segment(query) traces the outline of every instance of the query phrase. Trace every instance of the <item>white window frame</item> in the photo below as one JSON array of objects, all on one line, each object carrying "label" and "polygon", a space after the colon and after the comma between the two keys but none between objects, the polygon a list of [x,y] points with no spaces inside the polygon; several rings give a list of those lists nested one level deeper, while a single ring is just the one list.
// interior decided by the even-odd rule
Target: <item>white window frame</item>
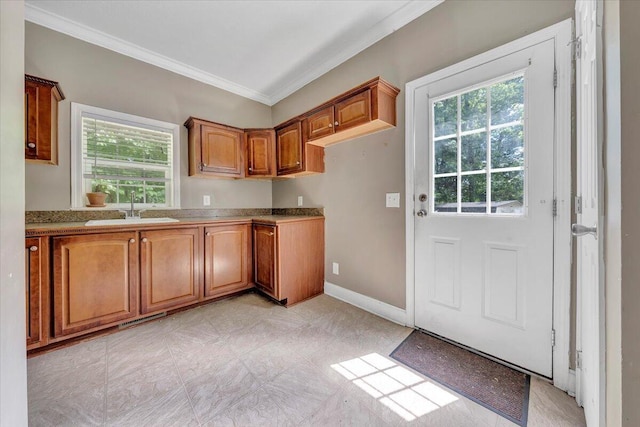
[{"label": "white window frame", "polygon": [[[461,89],[434,97],[429,100],[429,148],[430,152],[429,165],[429,178],[430,194],[435,195],[435,179],[447,176],[457,177],[457,212],[443,212],[435,210],[435,197],[431,197],[429,203],[429,214],[437,216],[456,216],[463,217],[467,216],[476,217],[482,216],[516,218],[525,218],[528,214],[528,150],[527,137],[528,124],[526,109],[528,101],[528,82],[526,69],[521,69],[474,84]],[[515,122],[489,126],[491,102],[487,102],[487,125],[480,130],[462,131],[459,127],[461,118],[460,95],[482,88],[489,90],[492,85],[512,79],[521,75],[524,79],[524,101],[525,109],[523,118],[520,124],[523,128],[524,138],[523,144],[524,152],[524,162],[522,166],[501,168],[492,168],[491,163],[491,130],[513,126]],[[523,172],[523,202],[522,211],[518,213],[491,213],[491,196],[490,192],[492,179],[491,173],[510,172],[519,172]],[[461,171],[460,167],[461,145],[461,136],[479,132],[486,132],[487,155],[487,162],[484,170]],[[476,212],[461,212],[462,194],[461,186],[463,176],[472,175],[486,173],[488,202],[484,213]],[[436,102],[454,97],[458,97],[458,120],[456,133],[450,135],[435,137],[433,110]],[[456,172],[436,174],[435,169],[435,139],[443,140],[454,136],[458,141],[457,152],[458,159]]]},{"label": "white window frame", "polygon": [[[97,208],[85,208],[85,193],[83,184],[82,155],[82,119],[84,115],[98,116],[112,122],[166,132],[171,132],[173,136],[172,159],[172,193],[168,195],[173,203],[164,205],[136,203],[136,207],[146,208],[175,209],[180,209],[180,126],[175,124],[115,111],[83,104],[71,102],[71,204],[72,209],[90,209],[94,210]],[[105,209],[121,208],[130,206],[128,204],[111,204]]]}]

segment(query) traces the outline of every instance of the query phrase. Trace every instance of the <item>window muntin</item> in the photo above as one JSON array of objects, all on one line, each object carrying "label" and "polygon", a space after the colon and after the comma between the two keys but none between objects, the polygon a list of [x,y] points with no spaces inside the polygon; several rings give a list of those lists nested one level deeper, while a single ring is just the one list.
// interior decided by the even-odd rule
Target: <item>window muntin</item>
[{"label": "window muntin", "polygon": [[524,121],[525,73],[517,73],[464,91],[435,98],[431,103],[432,194],[431,209],[433,213],[454,214],[494,214],[523,215],[525,208],[525,136]]},{"label": "window muntin", "polygon": [[179,125],[172,124],[84,105],[72,103],[73,130],[72,134],[73,148],[73,196],[74,207],[85,207],[85,192],[100,191],[107,194],[106,206],[115,207],[128,205],[131,201],[131,191],[135,192],[135,202],[137,206],[156,207],[179,207]]}]

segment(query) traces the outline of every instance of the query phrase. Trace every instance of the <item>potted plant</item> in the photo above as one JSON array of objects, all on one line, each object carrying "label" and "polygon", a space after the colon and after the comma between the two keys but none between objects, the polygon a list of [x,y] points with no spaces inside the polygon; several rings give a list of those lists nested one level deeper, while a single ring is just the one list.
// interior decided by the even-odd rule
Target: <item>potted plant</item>
[{"label": "potted plant", "polygon": [[107,193],[109,185],[105,180],[98,179],[93,181],[92,188],[92,192],[85,193],[89,202],[88,207],[102,207],[106,206],[105,202],[108,195]]}]

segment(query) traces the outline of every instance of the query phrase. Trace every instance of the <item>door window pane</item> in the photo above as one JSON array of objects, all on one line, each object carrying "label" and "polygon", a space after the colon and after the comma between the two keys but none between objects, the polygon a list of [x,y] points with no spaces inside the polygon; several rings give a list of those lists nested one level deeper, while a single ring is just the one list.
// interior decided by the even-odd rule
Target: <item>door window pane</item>
[{"label": "door window pane", "polygon": [[524,137],[522,125],[517,125],[491,131],[491,156],[492,168],[503,168],[524,166]]},{"label": "door window pane", "polygon": [[434,208],[436,212],[457,212],[457,177],[443,177],[435,179],[434,192]]},{"label": "door window pane", "polygon": [[513,171],[511,172],[501,172],[493,173],[491,178],[492,213],[522,213],[524,200],[524,171]]},{"label": "door window pane", "polygon": [[486,213],[486,173],[481,174],[468,175],[462,176],[461,187],[462,198],[461,203],[461,212],[470,213]]},{"label": "door window pane", "polygon": [[461,171],[465,172],[485,169],[487,156],[486,147],[486,131],[474,134],[466,135],[461,137]]},{"label": "door window pane", "polygon": [[493,126],[522,120],[524,116],[524,76],[518,76],[518,77],[502,82],[495,84],[491,86],[491,123]]},{"label": "door window pane", "polygon": [[486,88],[482,88],[462,94],[461,97],[461,131],[468,131],[485,128],[487,123],[486,124],[487,105]]},{"label": "door window pane", "polygon": [[435,103],[433,109],[434,131],[434,135],[436,138],[442,136],[456,134],[457,130],[457,97],[453,97],[447,99],[441,100]]},{"label": "door window pane", "polygon": [[435,174],[450,173],[455,173],[457,170],[457,139],[448,139],[446,140],[437,141],[434,143],[435,149]]}]

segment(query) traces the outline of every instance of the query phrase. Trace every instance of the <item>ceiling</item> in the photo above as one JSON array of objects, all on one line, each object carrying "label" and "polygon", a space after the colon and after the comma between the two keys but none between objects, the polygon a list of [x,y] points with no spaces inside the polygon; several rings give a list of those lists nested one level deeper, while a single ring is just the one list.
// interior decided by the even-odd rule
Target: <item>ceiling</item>
[{"label": "ceiling", "polygon": [[445,0],[353,0],[338,1],[324,0],[268,1],[250,0],[243,1],[141,0],[26,0],[25,20],[32,22],[223,89],[268,105],[272,105],[428,11]]}]

